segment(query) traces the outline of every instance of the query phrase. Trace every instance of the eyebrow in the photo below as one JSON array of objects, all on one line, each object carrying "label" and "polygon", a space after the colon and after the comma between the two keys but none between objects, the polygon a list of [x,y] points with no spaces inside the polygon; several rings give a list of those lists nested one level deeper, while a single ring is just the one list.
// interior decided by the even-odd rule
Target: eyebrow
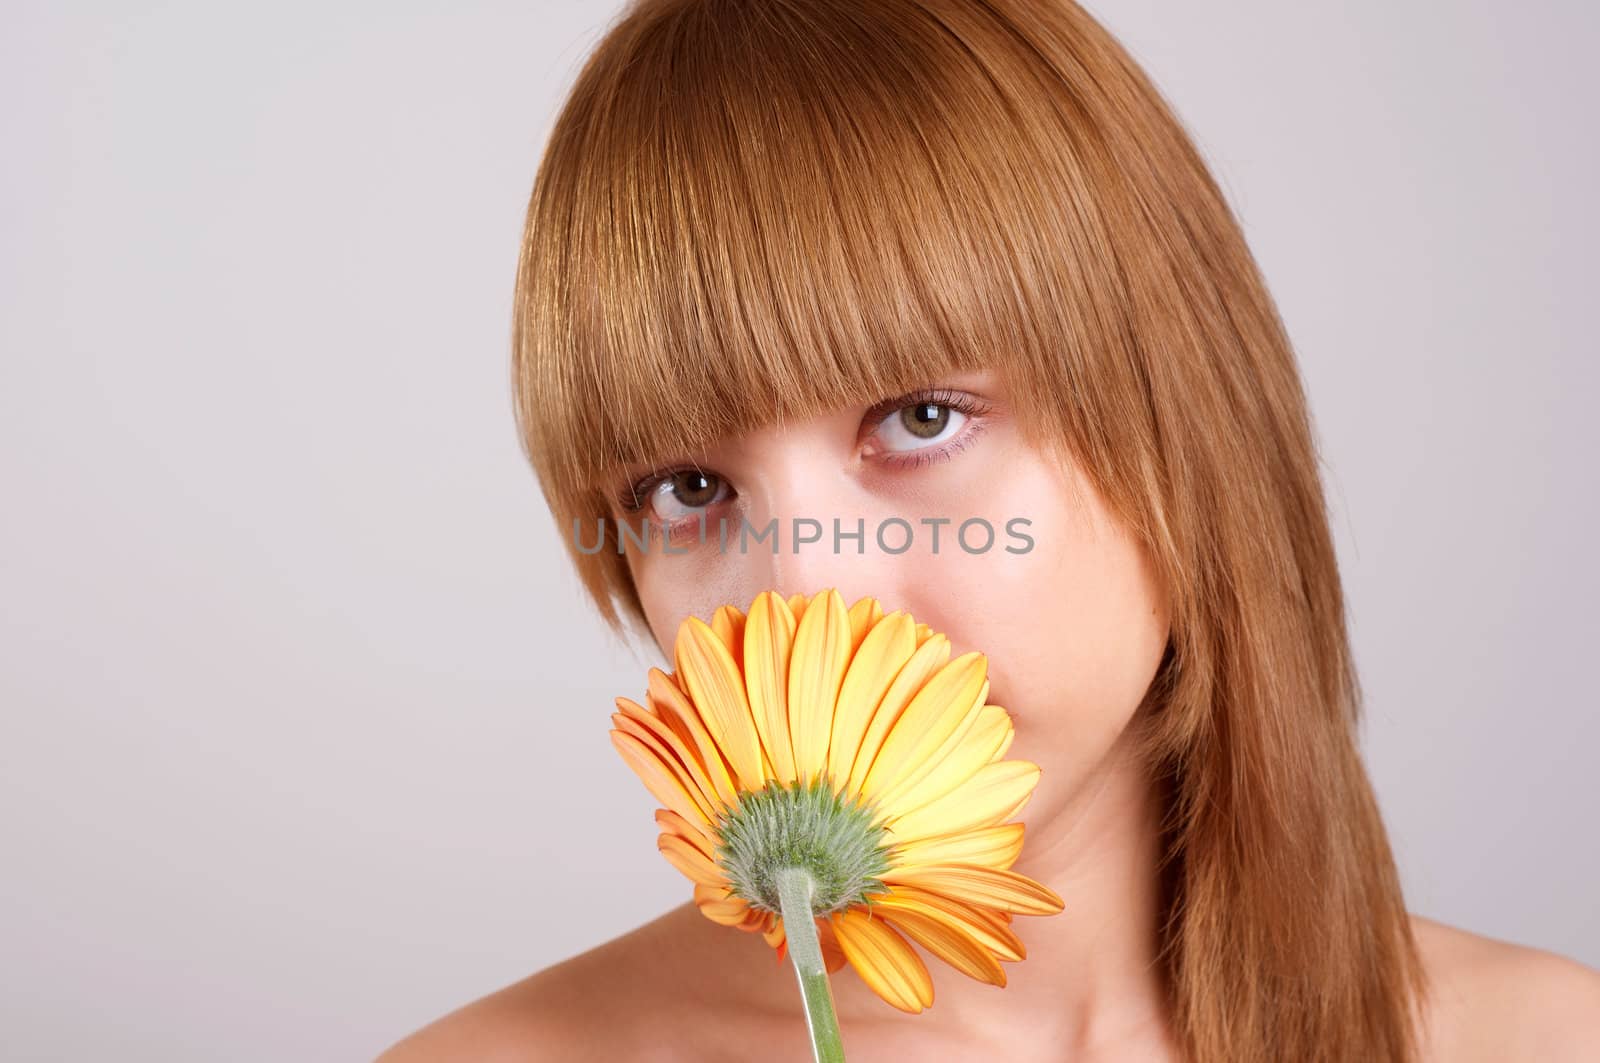
[{"label": "eyebrow", "polygon": [[[701,456],[678,458],[659,456],[614,466],[600,471],[594,478],[595,486],[611,499],[620,501],[619,494],[648,476],[680,468],[690,468],[703,472],[710,462],[703,453],[724,446],[735,436],[718,438],[700,445]],[[976,387],[994,388],[1004,386],[1003,378],[992,369],[951,372],[931,377],[884,395],[880,398],[813,412],[810,416],[827,416],[858,407],[868,414],[889,413],[898,401],[918,392],[943,389],[960,390]],[[776,418],[746,430],[748,434],[785,423]],[[991,397],[989,401],[999,403],[998,399]]]}]

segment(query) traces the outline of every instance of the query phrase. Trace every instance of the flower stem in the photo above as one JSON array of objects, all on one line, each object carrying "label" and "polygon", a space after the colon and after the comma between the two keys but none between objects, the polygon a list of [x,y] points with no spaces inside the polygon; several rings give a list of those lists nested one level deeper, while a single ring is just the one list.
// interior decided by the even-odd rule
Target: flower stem
[{"label": "flower stem", "polygon": [[794,965],[802,995],[816,1063],[843,1063],[844,1055],[834,1002],[811,906],[814,883],[810,874],[802,868],[786,868],[777,872],[776,879],[788,953]]}]

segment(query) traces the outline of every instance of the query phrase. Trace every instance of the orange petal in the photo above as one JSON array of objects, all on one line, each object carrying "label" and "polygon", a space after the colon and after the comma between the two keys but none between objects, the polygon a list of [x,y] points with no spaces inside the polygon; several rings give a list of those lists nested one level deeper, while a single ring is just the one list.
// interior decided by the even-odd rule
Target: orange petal
[{"label": "orange petal", "polygon": [[677,813],[667,809],[657,809],[654,815],[655,821],[664,832],[676,833],[695,846],[709,860],[715,861],[715,843],[709,833],[703,826],[686,819]]},{"label": "orange petal", "polygon": [[628,765],[660,803],[691,821],[698,818],[704,821],[705,814],[698,806],[676,773],[663,760],[663,754],[655,751],[636,735],[625,731],[613,730],[609,732],[613,745]]},{"label": "orange petal", "polygon": [[1020,961],[1026,958],[1026,950],[1024,944],[1010,925],[1011,914],[990,909],[962,906],[963,911],[969,914],[974,927],[981,925],[984,932],[975,931],[976,935],[1002,960]]},{"label": "orange petal", "polygon": [[933,769],[936,754],[960,731],[971,727],[987,693],[987,657],[981,653],[969,652],[952,660],[931,677],[911,701],[890,730],[863,784],[862,791],[868,798],[891,793],[902,783],[909,784]]},{"label": "orange petal", "polygon": [[957,970],[979,981],[1002,987],[1006,984],[1006,975],[999,962],[985,946],[958,924],[948,921],[913,903],[896,902],[892,896],[874,901],[873,908],[875,913]]},{"label": "orange petal", "polygon": [[[815,922],[817,927],[820,948],[823,956],[825,968],[829,973],[837,972],[847,962],[828,922],[822,918],[817,918]],[[773,916],[774,926],[764,931],[769,944],[775,942],[776,957],[781,962],[787,955],[787,940],[781,917]]]},{"label": "orange petal", "polygon": [[853,907],[829,916],[836,938],[847,959],[867,985],[892,1006],[910,1013],[919,1013],[933,1003],[933,985],[925,964],[908,943],[882,920],[870,918],[866,911]]},{"label": "orange petal", "polygon": [[1060,897],[1043,885],[1016,872],[967,864],[949,864],[892,868],[880,877],[886,885],[909,885],[946,896],[958,901],[1020,914],[1047,915],[1060,912],[1064,905]]},{"label": "orange petal", "polygon": [[907,705],[930,677],[948,661],[951,647],[948,638],[940,634],[933,634],[920,645],[897,675],[873,712],[872,718],[862,739],[850,772],[848,790],[859,793],[886,737]]},{"label": "orange petal", "polygon": [[841,786],[848,780],[864,735],[873,716],[893,681],[915,652],[914,626],[908,614],[898,611],[886,617],[867,633],[852,657],[840,689],[833,721],[828,756],[830,776]]},{"label": "orange petal", "polygon": [[890,862],[895,866],[908,866],[924,864],[965,863],[1008,870],[1021,853],[1025,824],[1014,822],[947,835],[938,835],[895,847],[890,854]]},{"label": "orange petal", "polygon": [[678,777],[680,782],[703,813],[703,823],[716,819],[717,803],[703,770],[695,759],[682,744],[681,740],[661,719],[620,697],[616,701],[620,710],[612,715],[612,721],[617,728],[633,735],[649,746]]},{"label": "orange petal", "polygon": [[960,833],[1004,822],[1018,811],[1032,795],[1040,774],[1038,766],[1027,761],[1009,760],[984,765],[968,782],[940,798],[920,808],[889,818],[885,823],[894,843],[904,843],[937,835]]},{"label": "orange petal", "polygon": [[675,678],[657,667],[649,669],[647,699],[650,706],[685,742],[686,747],[695,751],[698,760],[710,781],[717,797],[724,807],[732,807],[737,804],[737,791],[725,760],[697,712]]},{"label": "orange petal", "polygon": [[771,765],[774,778],[783,783],[791,782],[797,777],[790,731],[788,705],[788,675],[796,623],[783,599],[771,591],[763,591],[754,601],[744,627],[744,645],[745,677],[748,700],[761,743]]},{"label": "orange petal", "polygon": [[740,787],[751,792],[760,791],[764,785],[759,738],[751,718],[743,678],[726,645],[711,627],[697,617],[690,616],[681,625],[675,646],[676,664],[684,686],[713,740],[725,756]]},{"label": "orange petal", "polygon": [[842,948],[839,944],[830,921],[825,918],[817,918],[819,941],[827,972],[833,973],[839,970],[848,962]]},{"label": "orange petal", "polygon": [[[943,895],[898,884],[889,894],[900,902],[918,905],[947,922],[958,926],[976,939],[1001,961],[1018,961],[1025,958],[1025,947],[1009,924],[1010,914],[961,903]],[[874,904],[880,903],[884,896],[875,894],[867,898]]]},{"label": "orange petal", "polygon": [[851,641],[848,612],[838,591],[831,588],[804,613],[797,626],[788,679],[788,712],[797,776],[802,782],[809,782],[826,770],[831,726],[839,690],[850,659]]},{"label": "orange petal", "polygon": [[716,887],[696,883],[693,889],[693,899],[700,912],[710,921],[726,926],[737,926],[745,920],[750,910],[748,904],[725,887]]},{"label": "orange petal", "polygon": [[693,882],[714,887],[727,885],[727,881],[721,869],[707,857],[703,852],[681,836],[673,833],[662,833],[657,838],[658,849],[669,862]]}]

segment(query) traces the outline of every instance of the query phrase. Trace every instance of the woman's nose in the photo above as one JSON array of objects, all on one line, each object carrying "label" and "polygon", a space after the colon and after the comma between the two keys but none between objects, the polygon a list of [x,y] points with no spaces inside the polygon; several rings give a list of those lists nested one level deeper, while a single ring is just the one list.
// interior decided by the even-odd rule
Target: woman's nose
[{"label": "woman's nose", "polygon": [[851,467],[798,447],[782,461],[769,462],[746,512],[750,526],[742,569],[747,601],[762,590],[773,589],[787,597],[798,593],[810,595],[828,587],[838,588],[847,605],[868,594],[885,600],[886,605],[899,594],[897,571],[906,567],[893,555],[879,551],[876,535],[880,522],[888,516],[884,502],[862,486]]}]

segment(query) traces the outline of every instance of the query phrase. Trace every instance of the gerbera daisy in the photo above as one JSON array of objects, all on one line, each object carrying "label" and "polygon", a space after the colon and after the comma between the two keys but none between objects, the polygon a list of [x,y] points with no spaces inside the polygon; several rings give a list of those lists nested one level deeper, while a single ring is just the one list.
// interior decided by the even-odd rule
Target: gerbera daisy
[{"label": "gerbera daisy", "polygon": [[[1063,903],[1050,889],[1010,869],[1021,851],[1024,825],[1010,821],[1032,794],[1041,770],[1028,761],[1004,759],[1014,733],[1007,709],[988,703],[987,657],[975,651],[952,658],[949,638],[868,596],[847,609],[837,589],[809,596],[762,592],[746,614],[729,605],[717,609],[710,624],[690,616],[676,632],[673,674],[651,668],[644,707],[619,696],[610,738],[627,763],[658,800],[659,851],[691,881],[698,909],[711,921],[762,934],[781,959],[791,944],[805,985],[799,950],[816,951],[831,972],[848,962],[878,995],[901,1011],[920,1012],[933,1002],[932,978],[911,941],[968,976],[1001,987],[1007,982],[1002,962],[1022,960],[1024,947],[1010,925],[1013,914],[1056,914]],[[790,921],[808,916],[816,934],[785,928]]]}]

